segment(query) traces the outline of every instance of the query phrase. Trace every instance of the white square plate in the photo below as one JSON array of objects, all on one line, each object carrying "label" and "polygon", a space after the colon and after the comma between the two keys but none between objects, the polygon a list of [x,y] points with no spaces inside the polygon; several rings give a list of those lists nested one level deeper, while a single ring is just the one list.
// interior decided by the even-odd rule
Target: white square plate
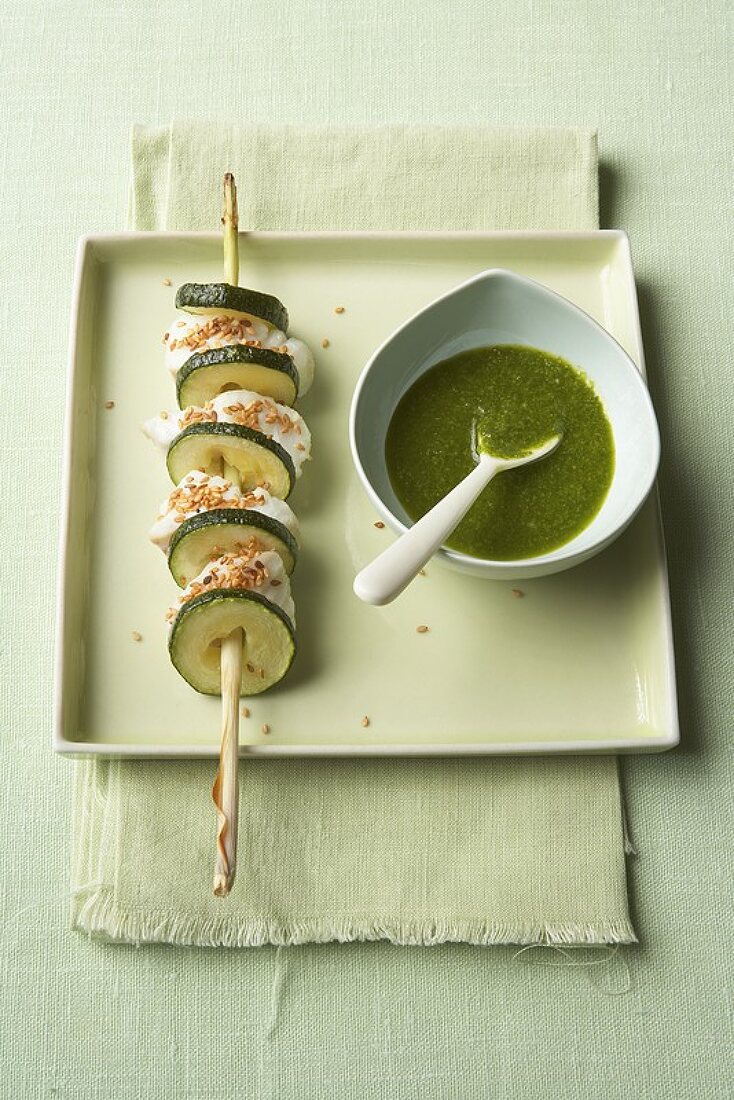
[{"label": "white square plate", "polygon": [[[505,267],[543,283],[583,308],[606,328],[644,371],[634,280],[627,238],[617,231],[591,233],[313,234],[241,234],[241,283],[276,294],[288,305],[293,330],[317,351],[317,382],[300,407],[313,433],[313,456],[291,499],[302,525],[303,551],[293,580],[298,619],[298,657],[288,677],[270,692],[247,702],[252,716],[241,723],[242,752],[251,755],[475,754],[662,750],[678,743],[672,640],[664,551],[656,502],[651,499],[625,535],[597,558],[565,573],[524,582],[520,598],[510,584],[460,575],[433,563],[393,605],[378,609],[361,604],[352,593],[352,577],[393,535],[374,526],[376,518],[352,468],[347,435],[349,402],[358,373],[376,346],[406,317],[465,279],[489,267]],[[162,458],[140,432],[141,421],[174,403],[172,385],[163,366],[161,336],[174,316],[175,287],[185,281],[221,281],[221,238],[213,234],[130,234],[87,238],[80,245],[71,331],[69,392],[66,416],[65,510],[60,567],[54,744],[57,752],[125,756],[214,756],[219,752],[220,700],[196,695],[168,662],[164,613],[177,594],[161,553],[148,542],[148,529],[170,487]]]}]

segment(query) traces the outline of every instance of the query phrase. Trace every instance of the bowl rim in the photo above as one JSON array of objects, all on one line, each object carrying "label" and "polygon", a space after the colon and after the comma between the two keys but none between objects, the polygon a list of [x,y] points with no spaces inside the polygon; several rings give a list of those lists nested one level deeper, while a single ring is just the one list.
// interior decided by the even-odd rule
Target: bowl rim
[{"label": "bowl rim", "polygon": [[480,558],[445,547],[438,548],[437,555],[465,570],[514,573],[514,571],[561,563],[569,566],[587,559],[610,544],[630,523],[642,507],[652,490],[659,468],[661,445],[656,414],[644,375],[616,338],[588,313],[570,300],[536,280],[506,268],[494,267],[480,272],[435,298],[412,314],[388,335],[374,351],[360,372],[353,392],[349,416],[349,439],[352,459],[361,482],[375,508],[396,533],[401,534],[411,527],[396,517],[374,488],[364,468],[357,443],[358,412],[362,390],[375,363],[386,347],[406,328],[436,306],[476,283],[487,282],[499,277],[530,286],[562,304],[589,322],[602,336],[615,345],[626,364],[648,414],[651,433],[652,458],[648,475],[642,483],[643,489],[637,500],[608,531],[602,531],[593,543],[581,549],[575,545],[586,527],[568,542],[548,553],[529,558],[507,559],[492,559]]}]

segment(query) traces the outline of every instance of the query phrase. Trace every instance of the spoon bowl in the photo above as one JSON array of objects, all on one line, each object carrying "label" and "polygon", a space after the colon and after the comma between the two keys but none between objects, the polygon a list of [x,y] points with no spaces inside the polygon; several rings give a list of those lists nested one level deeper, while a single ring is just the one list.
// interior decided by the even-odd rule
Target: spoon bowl
[{"label": "spoon bowl", "polygon": [[586,313],[542,285],[507,270],[493,268],[478,275],[439,298],[404,323],[378,348],[363,370],[354,393],[350,417],[350,440],[356,471],[379,516],[399,535],[414,525],[392,489],[385,458],[385,441],[392,414],[403,395],[423,373],[442,361],[471,348],[501,344],[527,345],[558,355],[586,373],[601,400],[612,429],[615,451],[615,468],[609,492],[596,516],[587,527],[562,547],[537,557],[502,561],[478,558],[441,546],[434,558],[453,568],[491,579],[520,580],[560,571],[585,561],[611,543],[636,515],[652,488],[659,460],[659,435],[650,397],[637,367],[618,343]]}]

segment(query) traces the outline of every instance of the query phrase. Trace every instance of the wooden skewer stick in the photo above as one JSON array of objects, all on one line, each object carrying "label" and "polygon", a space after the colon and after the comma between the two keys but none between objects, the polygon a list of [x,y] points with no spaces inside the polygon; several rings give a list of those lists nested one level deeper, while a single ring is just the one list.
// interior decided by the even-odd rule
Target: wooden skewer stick
[{"label": "wooden skewer stick", "polygon": [[[236,872],[239,787],[239,705],[244,637],[242,629],[238,628],[222,640],[220,669],[222,706],[222,732],[219,765],[212,791],[212,797],[217,810],[218,823],[216,860],[213,889],[216,896],[225,896],[230,892]],[[237,286],[239,277],[238,218],[235,180],[230,172],[224,177],[224,275],[227,282]],[[236,488],[241,489],[238,470],[225,462],[223,466],[223,474]]]},{"label": "wooden skewer stick", "polygon": [[212,791],[212,797],[217,809],[218,823],[216,860],[213,889],[216,896],[225,896],[229,893],[234,880],[236,869],[239,787],[238,779],[239,759],[239,704],[243,645],[244,639],[242,630],[238,628],[222,641],[221,656],[222,732],[219,765]]},{"label": "wooden skewer stick", "polygon": [[225,281],[233,285],[237,286],[239,282],[239,255],[237,198],[235,182],[232,173],[227,173],[224,178],[224,199],[225,207],[222,221],[224,229],[224,275]]}]

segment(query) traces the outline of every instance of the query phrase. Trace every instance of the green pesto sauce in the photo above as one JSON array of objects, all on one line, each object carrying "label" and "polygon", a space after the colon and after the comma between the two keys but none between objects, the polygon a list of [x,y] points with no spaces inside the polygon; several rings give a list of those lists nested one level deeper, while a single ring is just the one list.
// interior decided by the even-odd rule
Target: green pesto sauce
[{"label": "green pesto sauce", "polygon": [[511,345],[474,348],[437,364],[421,376],[402,397],[391,419],[386,440],[386,462],[393,489],[410,517],[416,521],[473,469],[478,449],[503,457],[519,456],[555,434],[563,435],[554,453],[528,466],[496,475],[446,542],[450,548],[482,559],[509,560],[538,556],[560,547],[581,532],[597,514],[612,482],[615,461],[612,431],[602,404],[587,376],[563,359],[534,348]]}]

